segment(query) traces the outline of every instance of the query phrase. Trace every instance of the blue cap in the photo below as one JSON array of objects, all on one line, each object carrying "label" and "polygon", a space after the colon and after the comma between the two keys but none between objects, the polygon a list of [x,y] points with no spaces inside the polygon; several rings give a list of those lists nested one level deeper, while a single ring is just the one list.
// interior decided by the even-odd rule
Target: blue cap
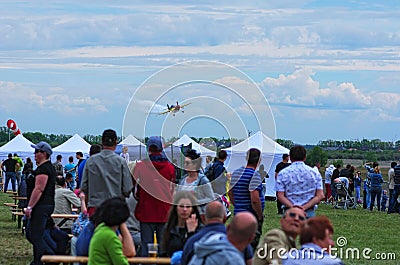
[{"label": "blue cap", "polygon": [[149,148],[151,146],[155,146],[159,151],[163,150],[163,138],[162,140],[161,136],[153,136],[149,137],[149,138],[147,142],[147,147]]},{"label": "blue cap", "polygon": [[52,154],[52,150],[51,146],[46,142],[42,141],[40,142],[36,145],[32,145],[30,146],[36,150],[39,150],[45,152],[49,155],[50,155]]}]

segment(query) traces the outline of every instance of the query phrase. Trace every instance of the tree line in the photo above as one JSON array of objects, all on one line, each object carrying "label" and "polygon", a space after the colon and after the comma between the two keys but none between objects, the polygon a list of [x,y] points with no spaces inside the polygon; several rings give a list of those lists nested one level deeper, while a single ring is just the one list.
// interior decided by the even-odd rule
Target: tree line
[{"label": "tree line", "polygon": [[[366,161],[399,161],[400,157],[399,149],[400,147],[400,140],[394,143],[381,141],[378,139],[370,140],[364,139],[362,140],[348,140],[344,141],[330,140],[321,141],[315,146],[306,146],[308,153],[306,162],[310,165],[314,165],[316,162],[320,162],[324,167],[328,160],[355,159]],[[35,144],[41,141],[46,141],[53,147],[57,146],[63,143],[73,135],[59,134],[47,134],[39,132],[24,132],[23,136]],[[229,147],[238,143],[245,139],[229,139],[212,137],[202,138],[191,137],[195,142],[204,144],[208,147],[213,144],[215,150]],[[9,134],[9,129],[4,126],[0,128],[0,147],[8,142]],[[83,136],[84,140],[91,144],[101,143],[101,135],[92,135],[88,134]],[[289,149],[296,144],[291,140],[283,139],[276,139],[276,142]],[[177,136],[167,140],[168,144],[178,140]],[[343,149],[328,149],[333,147],[343,147]],[[11,134],[9,139],[13,139],[15,136]],[[148,141],[146,136],[144,142]],[[123,140],[119,137],[118,141]]]}]

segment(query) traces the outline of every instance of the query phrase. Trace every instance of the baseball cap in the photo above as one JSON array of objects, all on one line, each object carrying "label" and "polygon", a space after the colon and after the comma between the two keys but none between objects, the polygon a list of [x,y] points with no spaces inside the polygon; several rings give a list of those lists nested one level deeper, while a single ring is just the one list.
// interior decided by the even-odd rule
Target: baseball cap
[{"label": "baseball cap", "polygon": [[153,136],[149,137],[149,138],[147,142],[147,147],[149,148],[151,146],[155,146],[159,151],[163,150],[163,138],[162,140],[161,136]]},{"label": "baseball cap", "polygon": [[49,155],[53,154],[52,153],[52,149],[51,146],[46,142],[43,141],[39,142],[39,143],[35,145],[32,145],[30,146],[36,150],[39,150],[45,152]]}]

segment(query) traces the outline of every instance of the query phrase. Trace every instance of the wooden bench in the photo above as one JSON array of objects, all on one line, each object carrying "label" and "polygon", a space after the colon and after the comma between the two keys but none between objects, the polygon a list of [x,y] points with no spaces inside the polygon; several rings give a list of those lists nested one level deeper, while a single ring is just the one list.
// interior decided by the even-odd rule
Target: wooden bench
[{"label": "wooden bench", "polygon": [[[62,220],[57,224],[55,224],[59,227],[61,227],[66,221],[70,219],[75,220],[80,215],[76,214],[52,214],[51,217],[54,218],[62,218]],[[21,221],[23,216],[25,215],[23,211],[19,212],[13,211],[15,212],[12,212],[13,215],[18,217],[18,228],[21,228]]]},{"label": "wooden bench", "polygon": [[[58,255],[45,255],[40,259],[44,263],[72,263],[76,262],[83,263],[88,263],[88,257],[82,256],[78,256]],[[170,264],[172,259],[168,258],[162,258],[164,257],[159,258],[139,257],[131,257],[127,258],[129,263],[134,264]]]},{"label": "wooden bench", "polygon": [[10,207],[14,207],[14,208],[18,206],[17,204],[11,203],[4,203],[4,205]]}]

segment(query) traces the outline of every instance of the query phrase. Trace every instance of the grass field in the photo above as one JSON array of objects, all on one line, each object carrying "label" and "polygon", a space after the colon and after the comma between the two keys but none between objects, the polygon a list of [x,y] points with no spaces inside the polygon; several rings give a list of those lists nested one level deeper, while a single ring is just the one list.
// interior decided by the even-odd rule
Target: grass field
[{"label": "grass field", "polygon": [[[346,238],[347,244],[341,248],[338,248],[337,254],[343,253],[342,257],[346,264],[400,264],[400,246],[399,242],[400,230],[400,217],[397,213],[389,215],[385,213],[381,212],[365,210],[360,207],[356,209],[342,210],[344,209],[334,209],[330,206],[321,204],[317,211],[317,215],[325,215],[329,217],[334,225],[335,231],[334,239],[335,241],[340,237]],[[0,245],[2,249],[0,252],[0,264],[24,265],[29,264],[32,258],[32,247],[21,233],[21,230],[17,228],[17,223],[12,221],[10,209],[2,204],[5,202],[13,202],[9,196],[0,192],[0,231],[2,231],[0,239]],[[272,228],[279,227],[279,222],[280,216],[276,214],[276,203],[269,200],[266,204],[266,216],[264,226],[264,232]],[[349,252],[349,248],[358,248],[360,255],[360,259],[346,259],[346,251]],[[388,260],[383,260],[371,259],[380,254],[396,259]],[[364,249],[371,258],[370,260],[363,258],[362,252]],[[367,248],[372,249],[369,254]]]}]

